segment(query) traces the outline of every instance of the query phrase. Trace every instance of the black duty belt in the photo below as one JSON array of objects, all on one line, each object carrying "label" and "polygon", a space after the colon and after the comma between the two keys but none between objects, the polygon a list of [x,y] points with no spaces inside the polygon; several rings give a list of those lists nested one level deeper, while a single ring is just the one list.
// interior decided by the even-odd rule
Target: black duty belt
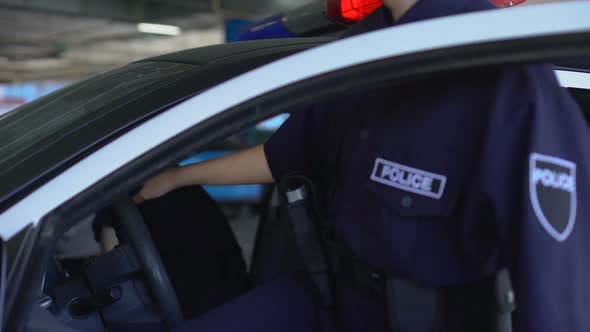
[{"label": "black duty belt", "polygon": [[[443,331],[512,332],[512,323],[511,314],[517,308],[508,270],[502,270],[491,277],[475,282],[452,287],[442,287],[438,288],[424,287],[412,281],[385,273],[376,269],[368,267],[349,250],[340,244],[333,243],[330,247],[336,264],[334,268],[336,279],[373,296],[380,297],[387,305],[390,328],[392,332],[436,332]],[[448,310],[453,306],[453,311]]]},{"label": "black duty belt", "polygon": [[331,246],[336,265],[334,269],[336,279],[352,287],[359,289],[365,293],[383,299],[387,306],[387,313],[391,332],[432,332],[437,318],[442,296],[441,291],[435,288],[429,288],[421,287],[416,283],[402,278],[391,276],[376,269],[370,268],[356,257],[350,250],[339,244],[332,244]]}]

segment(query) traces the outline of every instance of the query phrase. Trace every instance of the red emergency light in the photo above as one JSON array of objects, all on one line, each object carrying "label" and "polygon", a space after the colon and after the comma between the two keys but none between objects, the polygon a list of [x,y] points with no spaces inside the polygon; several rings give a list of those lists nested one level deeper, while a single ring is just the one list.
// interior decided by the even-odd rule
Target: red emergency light
[{"label": "red emergency light", "polygon": [[492,4],[496,5],[498,7],[509,7],[517,5],[522,3],[526,1],[527,0],[490,0]]},{"label": "red emergency light", "polygon": [[354,23],[362,19],[378,8],[383,5],[383,0],[327,0],[327,16],[338,22],[348,24]]}]

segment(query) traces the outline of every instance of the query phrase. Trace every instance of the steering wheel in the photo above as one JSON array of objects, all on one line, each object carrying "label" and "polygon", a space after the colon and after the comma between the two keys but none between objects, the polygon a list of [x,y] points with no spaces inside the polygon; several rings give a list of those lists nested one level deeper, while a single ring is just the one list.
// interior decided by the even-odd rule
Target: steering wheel
[{"label": "steering wheel", "polygon": [[129,196],[116,201],[113,206],[115,213],[119,218],[122,229],[126,234],[129,244],[135,252],[148,284],[159,306],[161,315],[165,326],[170,329],[175,329],[185,325],[184,319],[181,307],[167,272],[164,266],[158,251],[146,226],[142,216]]}]

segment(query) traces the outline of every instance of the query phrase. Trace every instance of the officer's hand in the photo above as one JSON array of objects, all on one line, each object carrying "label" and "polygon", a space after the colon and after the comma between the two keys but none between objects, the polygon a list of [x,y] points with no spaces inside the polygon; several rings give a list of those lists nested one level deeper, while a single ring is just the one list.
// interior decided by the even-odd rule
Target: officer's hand
[{"label": "officer's hand", "polygon": [[178,169],[169,169],[152,178],[145,182],[141,190],[133,197],[133,201],[138,205],[146,200],[157,198],[164,195],[173,190],[176,189],[175,178],[175,174]]}]

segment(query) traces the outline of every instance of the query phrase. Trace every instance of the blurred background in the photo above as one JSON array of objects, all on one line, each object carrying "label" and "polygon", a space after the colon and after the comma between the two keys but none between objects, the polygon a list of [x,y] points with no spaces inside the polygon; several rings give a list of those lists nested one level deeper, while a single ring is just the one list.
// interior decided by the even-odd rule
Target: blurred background
[{"label": "blurred background", "polygon": [[97,73],[109,70],[136,60],[179,50],[236,40],[242,28],[269,15],[289,10],[307,4],[310,0],[91,0],[0,0],[0,114],[73,82]]}]

